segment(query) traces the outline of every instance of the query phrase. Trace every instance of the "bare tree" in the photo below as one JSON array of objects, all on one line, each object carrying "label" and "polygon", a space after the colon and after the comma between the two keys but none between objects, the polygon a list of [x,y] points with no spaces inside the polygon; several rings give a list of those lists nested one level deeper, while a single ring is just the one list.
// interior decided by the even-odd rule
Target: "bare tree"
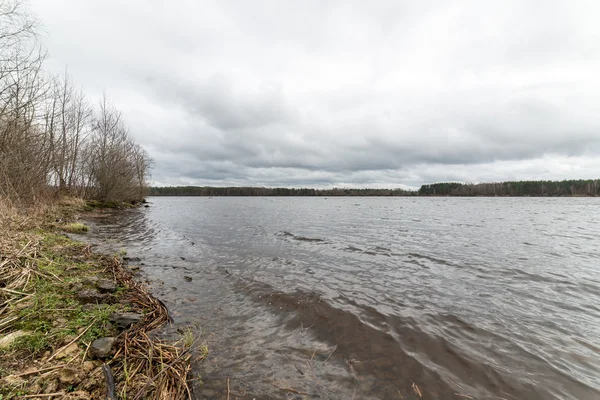
[{"label": "bare tree", "polygon": [[114,201],[139,200],[145,195],[146,181],[151,161],[146,152],[132,140],[120,112],[103,97],[95,116],[82,91],[76,89],[72,79],[66,70],[62,77],[47,77],[42,70],[45,53],[35,33],[36,23],[20,0],[0,0],[0,197],[22,202],[31,202],[43,195],[54,193],[93,197]]},{"label": "bare tree", "polygon": [[88,187],[94,196],[102,200],[119,201],[130,201],[141,200],[145,194],[146,180],[151,161],[146,152],[137,144],[131,138],[123,120],[122,115],[107,99],[105,94],[99,105],[99,109],[93,120],[92,135],[87,147],[86,158],[88,169]]}]

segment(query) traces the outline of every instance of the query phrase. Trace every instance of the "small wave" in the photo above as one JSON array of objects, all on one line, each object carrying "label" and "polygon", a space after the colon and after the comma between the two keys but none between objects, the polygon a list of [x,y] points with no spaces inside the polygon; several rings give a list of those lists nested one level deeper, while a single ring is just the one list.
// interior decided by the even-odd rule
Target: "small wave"
[{"label": "small wave", "polygon": [[361,249],[357,247],[351,246],[353,245],[349,245],[343,249],[344,251],[351,252],[363,252],[363,249]]},{"label": "small wave", "polygon": [[430,261],[439,264],[445,265],[452,266],[453,264],[445,260],[436,258],[429,256],[417,253],[412,252],[407,254],[407,255],[410,259],[410,257],[418,258]]},{"label": "small wave", "polygon": [[323,243],[327,241],[325,239],[315,238],[308,237],[295,235],[291,233],[286,231],[283,231],[276,234],[278,236],[288,238],[292,240],[307,242],[310,242]]}]

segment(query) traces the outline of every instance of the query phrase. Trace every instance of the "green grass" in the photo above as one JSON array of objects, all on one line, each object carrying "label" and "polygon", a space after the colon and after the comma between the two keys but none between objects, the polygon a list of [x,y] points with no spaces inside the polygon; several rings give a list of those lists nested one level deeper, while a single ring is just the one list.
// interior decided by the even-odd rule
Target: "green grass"
[{"label": "green grass", "polygon": [[84,233],[88,231],[89,227],[82,223],[76,222],[72,222],[74,223],[69,223],[61,226],[61,230],[71,233]]},{"label": "green grass", "polygon": [[29,354],[33,356],[41,354],[44,351],[50,348],[50,343],[47,334],[40,332],[34,332],[34,333],[17,338],[10,346],[10,350],[18,350],[25,351]]},{"label": "green grass", "polygon": [[[129,307],[122,304],[101,304],[92,309],[85,309],[77,300],[75,291],[70,290],[70,283],[83,281],[89,273],[95,275],[93,270],[99,267],[96,261],[78,256],[84,246],[61,234],[38,231],[43,245],[37,261],[37,269],[43,274],[32,277],[30,282],[32,294],[25,307],[17,308],[13,311],[18,318],[13,329],[26,331],[31,334],[17,339],[10,348],[2,351],[17,351],[27,358],[38,355],[46,349],[53,348],[65,338],[71,336],[77,336],[84,329],[89,328],[79,340],[83,343],[89,343],[94,340],[111,334],[109,320],[111,314],[121,311],[127,311]],[[127,290],[119,285],[115,294],[118,300]],[[64,320],[57,324],[56,320]]]}]

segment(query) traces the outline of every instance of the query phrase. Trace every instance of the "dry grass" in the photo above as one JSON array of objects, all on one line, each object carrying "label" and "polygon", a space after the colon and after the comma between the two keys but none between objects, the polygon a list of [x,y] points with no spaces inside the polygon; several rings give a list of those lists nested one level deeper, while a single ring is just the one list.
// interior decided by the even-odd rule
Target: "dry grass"
[{"label": "dry grass", "polygon": [[88,232],[89,228],[89,227],[82,223],[78,222],[71,222],[73,223],[68,223],[60,226],[61,229],[66,232],[71,233],[77,233],[79,234]]},{"label": "dry grass", "polygon": [[86,201],[82,198],[66,196],[61,198],[58,202],[58,206],[74,207],[82,209],[85,209],[86,205]]},{"label": "dry grass", "polygon": [[185,399],[192,398],[187,378],[190,368],[192,355],[191,351],[195,343],[188,333],[175,343],[169,343],[153,338],[148,334],[153,330],[173,321],[163,303],[149,293],[146,286],[132,278],[131,274],[124,269],[120,258],[115,257],[106,260],[116,281],[127,288],[125,298],[143,309],[147,311],[142,322],[126,332],[122,338],[121,350],[116,354],[110,364],[115,372],[115,378],[120,382],[117,386],[117,392],[122,398],[145,399]]},{"label": "dry grass", "polygon": [[[188,379],[193,349],[196,342],[190,330],[178,342],[168,342],[151,336],[152,331],[171,321],[168,311],[162,302],[151,295],[146,286],[136,280],[124,269],[121,258],[93,255],[90,246],[75,243],[63,236],[49,232],[48,226],[56,226],[57,209],[50,207],[24,215],[0,200],[0,332],[0,336],[23,329],[31,333],[0,356],[0,379],[9,373],[14,377],[34,375],[39,378],[57,372],[78,357],[85,362],[88,347],[93,338],[103,334],[103,324],[120,303],[86,315],[74,299],[74,294],[68,290],[69,284],[88,274],[111,276],[122,289],[120,301],[144,314],[143,320],[117,336],[116,354],[107,363],[114,375],[116,392],[122,399],[186,399],[191,397]],[[58,316],[68,318],[67,324],[76,324],[74,338],[65,344],[58,333],[61,328],[47,324]],[[40,391],[28,392],[29,379],[6,392],[0,383],[0,398],[33,395]],[[73,343],[78,344],[79,350],[69,362],[57,361],[55,356],[59,351]],[[88,375],[87,381],[104,381],[99,367]],[[105,388],[97,385],[90,393],[93,398],[104,397]],[[27,371],[33,359],[38,361],[36,372]],[[68,208],[80,207],[78,203],[69,201]],[[42,357],[43,352],[49,350],[50,354]]]}]

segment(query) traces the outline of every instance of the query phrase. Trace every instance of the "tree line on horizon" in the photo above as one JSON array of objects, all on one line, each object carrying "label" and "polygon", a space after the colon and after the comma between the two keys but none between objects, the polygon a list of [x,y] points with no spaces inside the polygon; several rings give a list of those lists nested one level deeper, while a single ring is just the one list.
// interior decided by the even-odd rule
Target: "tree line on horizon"
[{"label": "tree line on horizon", "polygon": [[322,189],[300,188],[278,188],[256,187],[219,187],[177,186],[171,186],[169,187],[150,187],[149,192],[149,196],[326,196],[401,196],[414,195],[415,192],[401,189],[354,189],[344,188]]},{"label": "tree line on horizon", "polygon": [[363,189],[341,188],[321,189],[299,188],[236,187],[184,186],[150,187],[149,196],[316,196],[324,197],[347,196],[596,196],[600,195],[600,180],[565,180],[563,181],[520,181],[481,183],[476,184],[449,182],[422,185],[419,190],[389,189]]},{"label": "tree line on horizon", "polygon": [[34,203],[58,195],[67,195],[106,201],[139,201],[145,196],[151,159],[144,149],[132,139],[121,112],[104,96],[94,107],[66,71],[62,76],[56,76],[44,70],[46,52],[37,32],[38,23],[21,0],[0,0],[0,198],[17,205]]},{"label": "tree line on horizon", "polygon": [[469,184],[456,183],[452,182],[446,183],[438,183],[420,186],[419,195],[456,196],[595,196],[600,195],[600,180],[591,179],[585,180],[578,180],[548,181],[515,181]]}]

